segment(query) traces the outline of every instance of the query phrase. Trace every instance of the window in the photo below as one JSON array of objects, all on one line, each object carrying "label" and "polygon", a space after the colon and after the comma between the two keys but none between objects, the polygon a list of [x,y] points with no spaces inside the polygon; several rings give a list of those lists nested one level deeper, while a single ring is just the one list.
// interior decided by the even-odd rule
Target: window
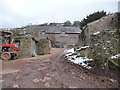
[{"label": "window", "polygon": [[46,33],[44,32],[40,33],[44,35]]},{"label": "window", "polygon": [[41,33],[41,38],[46,38],[46,34],[45,36],[46,32],[43,30],[41,30],[40,35]]},{"label": "window", "polygon": [[40,34],[45,35],[47,33],[43,30],[41,30]]},{"label": "window", "polygon": [[63,31],[60,33],[63,35],[65,35],[65,32]]}]

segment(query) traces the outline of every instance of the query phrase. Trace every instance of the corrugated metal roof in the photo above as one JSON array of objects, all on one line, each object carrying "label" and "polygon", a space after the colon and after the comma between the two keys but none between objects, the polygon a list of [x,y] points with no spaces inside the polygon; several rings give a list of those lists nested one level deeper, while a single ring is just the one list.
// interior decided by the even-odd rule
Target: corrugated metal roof
[{"label": "corrugated metal roof", "polygon": [[78,28],[80,27],[76,27],[64,26],[34,26],[35,28],[41,32],[44,31],[47,33],[59,33],[63,32],[68,33],[77,34],[81,33],[81,29]]}]

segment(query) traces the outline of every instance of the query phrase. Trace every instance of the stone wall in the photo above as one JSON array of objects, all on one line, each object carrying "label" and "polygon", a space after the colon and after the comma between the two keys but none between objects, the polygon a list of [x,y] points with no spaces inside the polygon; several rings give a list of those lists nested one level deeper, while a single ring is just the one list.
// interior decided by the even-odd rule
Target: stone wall
[{"label": "stone wall", "polygon": [[36,26],[29,26],[23,30],[25,31],[25,32],[32,35],[36,41],[39,41],[40,39],[40,35],[39,30],[34,27]]},{"label": "stone wall", "polygon": [[41,39],[40,35],[39,30],[38,30],[33,26],[28,26],[26,27],[17,29],[11,30],[13,32],[14,36],[13,38],[19,40],[20,40],[19,52],[18,53],[18,58],[26,58],[31,57],[37,55],[47,54],[50,53],[51,44],[49,40],[46,39],[48,38]]},{"label": "stone wall", "polygon": [[41,39],[43,37],[45,39],[49,39],[51,42],[52,43],[60,47],[67,47],[69,45],[76,45],[78,43],[79,39],[79,34],[67,34],[63,35],[59,34],[46,34],[43,36],[44,35],[40,35],[42,36]]},{"label": "stone wall", "polygon": [[51,44],[49,40],[45,39],[41,39],[40,41],[37,41],[37,54],[40,55],[49,54],[51,49]]},{"label": "stone wall", "polygon": [[49,54],[51,49],[51,45],[50,41],[46,39],[42,39],[39,41],[34,40],[33,37],[29,36],[15,36],[14,39],[16,40],[20,40],[20,42],[18,54],[18,58],[28,58],[34,56],[33,54],[40,55],[42,55]]},{"label": "stone wall", "polygon": [[13,36],[20,36],[20,34],[21,30],[19,29],[14,29],[10,31],[15,35]]},{"label": "stone wall", "polygon": [[32,37],[21,36],[17,36],[13,38],[16,39],[20,40],[20,44],[18,54],[18,58],[25,58],[32,57],[32,51],[33,53],[32,46],[32,39],[33,41]]},{"label": "stone wall", "polygon": [[40,39],[40,35],[39,30],[38,30],[33,26],[26,26],[28,27],[20,28],[16,28],[10,31],[13,32],[14,36],[28,35],[28,34],[32,36],[33,36],[33,38],[37,41],[41,40]]},{"label": "stone wall", "polygon": [[90,35],[99,31],[108,30],[118,29],[120,27],[120,23],[118,23],[118,19],[119,13],[115,13],[111,14],[107,16],[103,17],[100,19],[88,24],[85,26],[83,31],[84,37],[83,36],[85,44],[89,44],[89,41]]}]

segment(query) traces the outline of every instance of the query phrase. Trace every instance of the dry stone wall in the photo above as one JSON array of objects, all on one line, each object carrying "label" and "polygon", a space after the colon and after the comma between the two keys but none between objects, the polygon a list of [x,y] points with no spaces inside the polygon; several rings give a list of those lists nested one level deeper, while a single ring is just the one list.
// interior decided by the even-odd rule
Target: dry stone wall
[{"label": "dry stone wall", "polygon": [[100,19],[88,24],[84,27],[83,33],[84,35],[83,34],[84,38],[84,42],[87,44],[89,44],[89,41],[90,35],[99,31],[108,30],[118,29],[120,26],[120,24],[118,20],[119,13],[114,13],[112,14],[111,14],[107,16],[103,17]]},{"label": "dry stone wall", "polygon": [[86,28],[88,29],[89,34],[95,33],[95,32],[104,30],[111,29],[112,30],[113,29],[117,29],[118,27],[118,13],[116,13],[103,17],[102,18],[91,23],[87,24]]},{"label": "dry stone wall", "polygon": [[18,36],[13,38],[18,39],[20,40],[20,44],[18,54],[18,58],[27,58],[32,56],[32,37],[20,36]]},{"label": "dry stone wall", "polygon": [[39,30],[34,27],[36,26],[28,26],[28,27],[24,29],[26,33],[31,34],[37,42],[38,41],[40,40],[40,34]]},{"label": "dry stone wall", "polygon": [[41,39],[41,40],[37,42],[37,54],[40,55],[49,54],[51,49],[51,44],[49,40],[45,39]]}]

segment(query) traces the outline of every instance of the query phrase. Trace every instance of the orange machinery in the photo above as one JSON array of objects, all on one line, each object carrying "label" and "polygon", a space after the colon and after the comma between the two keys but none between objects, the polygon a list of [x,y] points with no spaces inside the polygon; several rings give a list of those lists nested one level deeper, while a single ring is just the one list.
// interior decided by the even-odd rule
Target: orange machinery
[{"label": "orange machinery", "polygon": [[0,44],[1,52],[0,51],[1,55],[1,59],[5,60],[14,59],[18,56],[17,51],[18,53],[18,48],[16,44]]}]

